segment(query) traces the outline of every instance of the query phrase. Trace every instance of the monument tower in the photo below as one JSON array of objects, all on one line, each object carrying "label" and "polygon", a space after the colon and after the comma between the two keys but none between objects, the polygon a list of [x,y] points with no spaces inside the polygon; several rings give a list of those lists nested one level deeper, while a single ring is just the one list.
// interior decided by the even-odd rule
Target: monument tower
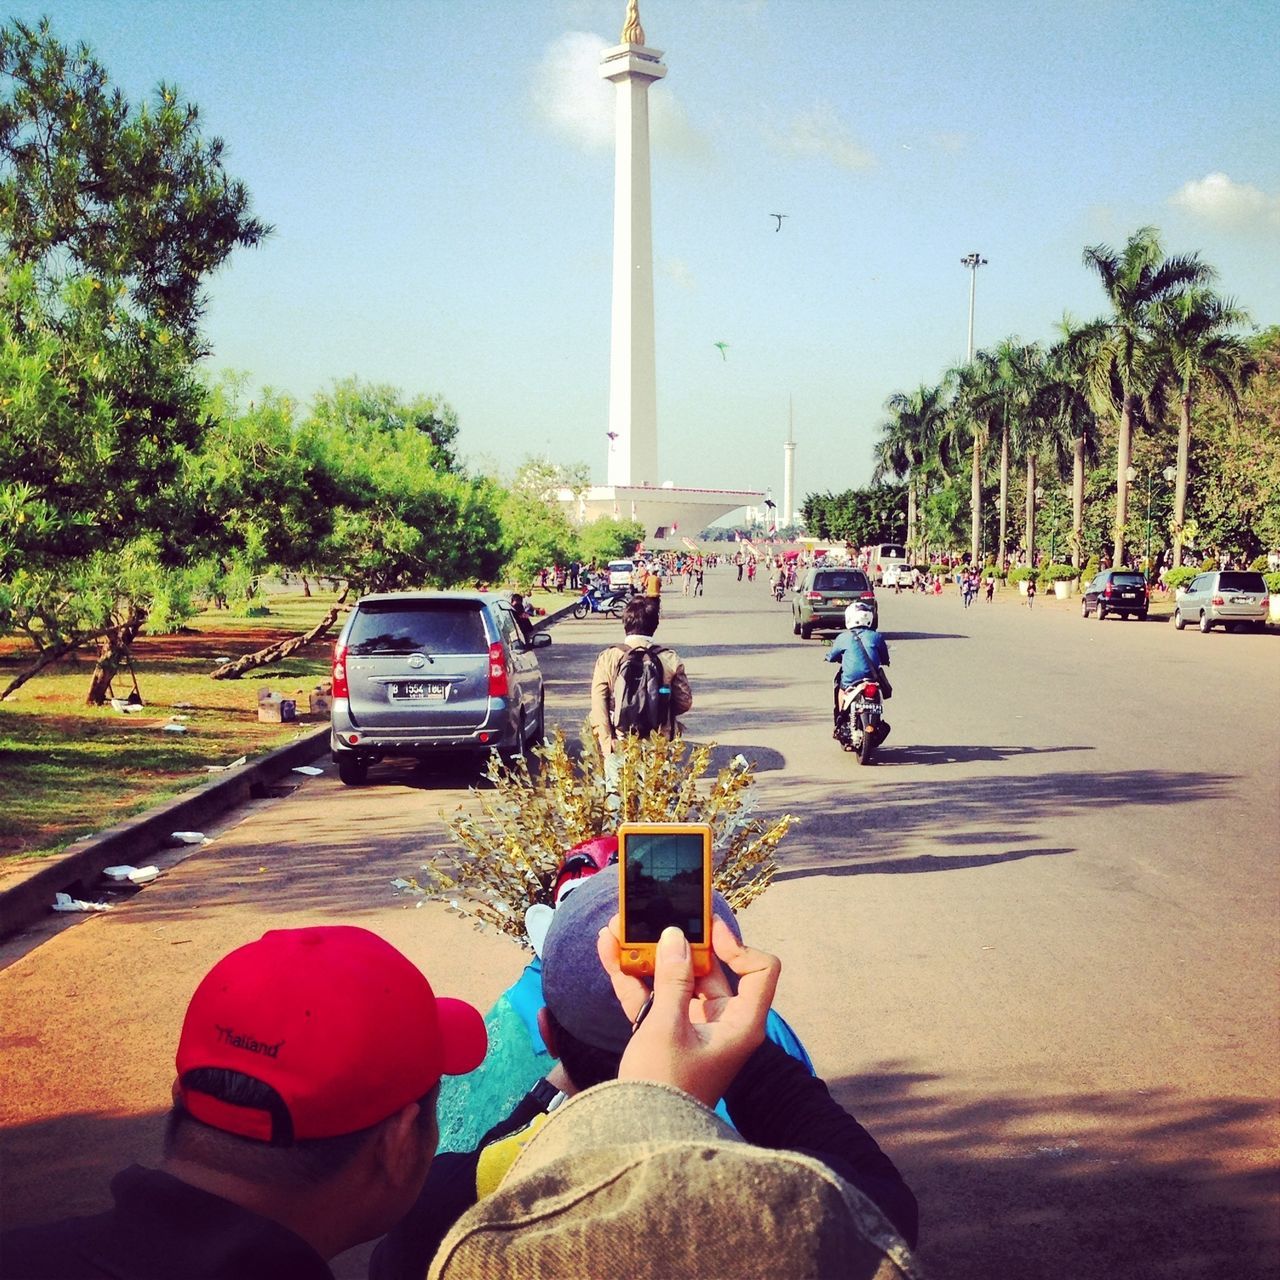
[{"label": "monument tower", "polygon": [[607,483],[581,492],[562,490],[558,499],[579,524],[607,516],[641,522],[648,545],[694,545],[689,537],[723,516],[763,498],[759,491],[677,487],[673,481],[660,479],[658,467],[653,255],[648,94],[649,85],[667,75],[661,51],[647,47],[636,0],[629,0],[619,45],[604,50],[599,73],[616,86],[616,138]]},{"label": "monument tower", "polygon": [[667,75],[661,51],[647,47],[635,0],[629,0],[620,44],[603,52],[600,74],[616,86],[613,277],[610,375],[608,485],[658,485],[653,265],[648,90],[651,83]]}]

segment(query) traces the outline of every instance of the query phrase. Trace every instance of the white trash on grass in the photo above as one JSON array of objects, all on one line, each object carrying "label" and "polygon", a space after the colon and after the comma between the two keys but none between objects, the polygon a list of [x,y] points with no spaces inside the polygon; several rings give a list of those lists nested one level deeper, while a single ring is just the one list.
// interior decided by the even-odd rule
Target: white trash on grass
[{"label": "white trash on grass", "polygon": [[292,771],[309,776],[319,776],[323,774],[323,769],[318,767],[305,765],[293,767]]},{"label": "white trash on grass", "polygon": [[191,845],[202,844],[206,842],[207,838],[202,832],[188,831],[176,831],[171,833],[171,839],[180,844]]}]

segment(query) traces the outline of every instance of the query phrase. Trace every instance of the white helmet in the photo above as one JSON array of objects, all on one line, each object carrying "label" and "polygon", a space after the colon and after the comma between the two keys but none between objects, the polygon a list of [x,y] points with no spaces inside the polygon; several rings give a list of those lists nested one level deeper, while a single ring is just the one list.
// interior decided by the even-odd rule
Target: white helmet
[{"label": "white helmet", "polygon": [[874,616],[872,609],[865,602],[857,601],[846,607],[844,618],[846,627],[850,629],[861,628],[873,628]]}]

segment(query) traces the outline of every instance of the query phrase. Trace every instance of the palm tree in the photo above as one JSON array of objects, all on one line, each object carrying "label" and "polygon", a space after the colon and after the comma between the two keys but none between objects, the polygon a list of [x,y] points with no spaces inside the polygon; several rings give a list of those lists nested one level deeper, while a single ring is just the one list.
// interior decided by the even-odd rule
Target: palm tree
[{"label": "palm tree", "polygon": [[1176,384],[1180,410],[1173,524],[1172,568],[1180,566],[1187,494],[1193,399],[1197,384],[1208,381],[1219,388],[1231,406],[1238,410],[1240,397],[1257,367],[1247,341],[1230,331],[1250,323],[1247,313],[1205,288],[1191,288],[1157,305],[1156,314],[1161,351]]},{"label": "palm tree", "polygon": [[995,359],[989,352],[979,350],[970,362],[949,370],[944,381],[951,393],[947,413],[948,426],[944,439],[965,447],[970,456],[971,564],[978,565],[981,553],[981,520],[983,463],[996,423],[1003,420],[1000,382]]},{"label": "palm tree", "polygon": [[1026,470],[1026,495],[1024,544],[1027,564],[1034,569],[1037,472],[1039,456],[1051,439],[1056,421],[1057,391],[1045,352],[1036,344],[1030,344],[1020,350],[1017,387],[1020,409],[1012,425],[1011,444],[1014,454],[1023,460]]},{"label": "palm tree", "polygon": [[1039,366],[1043,356],[1037,344],[1023,344],[1015,337],[1009,337],[998,343],[991,353],[1001,426],[999,510],[999,563],[1004,566],[1007,555],[1008,498],[1011,434],[1020,419],[1028,414],[1041,382]]},{"label": "palm tree", "polygon": [[1091,358],[1085,330],[1075,328],[1065,314],[1058,327],[1063,337],[1048,352],[1048,363],[1057,391],[1057,439],[1069,439],[1072,464],[1072,564],[1079,569],[1082,560],[1085,470],[1086,463],[1095,460],[1097,453],[1097,419],[1085,390],[1086,374]]},{"label": "palm tree", "polygon": [[1120,254],[1103,244],[1084,248],[1083,264],[1097,272],[1112,309],[1111,317],[1097,323],[1088,378],[1091,399],[1096,409],[1105,404],[1118,414],[1116,522],[1114,528],[1113,564],[1118,567],[1124,563],[1128,488],[1132,427],[1142,400],[1157,387],[1162,361],[1156,349],[1158,319],[1155,308],[1183,292],[1207,283],[1214,273],[1193,254],[1165,258],[1157,229],[1147,226],[1133,233]]},{"label": "palm tree", "polygon": [[899,392],[889,397],[884,406],[891,416],[881,426],[882,436],[876,447],[877,461],[873,479],[879,483],[887,473],[906,480],[908,501],[907,542],[909,550],[914,549],[916,540],[917,502],[916,482],[920,471],[932,458],[941,428],[945,409],[943,388],[922,385],[910,393]]}]

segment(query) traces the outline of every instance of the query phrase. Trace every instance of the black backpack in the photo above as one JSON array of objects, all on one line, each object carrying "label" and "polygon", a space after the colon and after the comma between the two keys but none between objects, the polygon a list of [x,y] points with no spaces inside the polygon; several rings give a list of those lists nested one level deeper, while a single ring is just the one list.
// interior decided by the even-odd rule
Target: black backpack
[{"label": "black backpack", "polygon": [[670,687],[660,658],[661,646],[616,646],[623,650],[623,657],[612,688],[612,722],[615,733],[620,736],[631,734],[646,738],[658,730],[670,730],[672,721],[672,699]]}]

